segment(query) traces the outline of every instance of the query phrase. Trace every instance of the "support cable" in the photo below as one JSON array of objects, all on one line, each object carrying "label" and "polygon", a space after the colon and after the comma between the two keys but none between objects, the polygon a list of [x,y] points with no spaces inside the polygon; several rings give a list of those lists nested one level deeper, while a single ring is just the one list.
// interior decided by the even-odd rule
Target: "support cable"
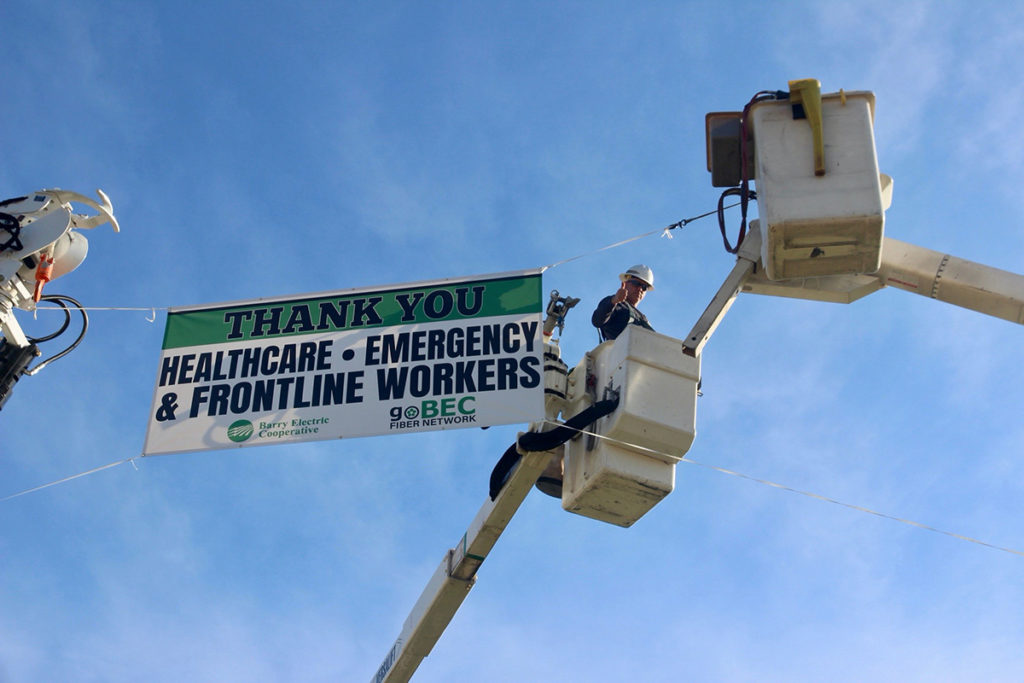
[{"label": "support cable", "polygon": [[76,474],[72,475],[41,485],[28,489],[0,498],[0,502],[2,502],[57,485],[96,473],[122,464],[130,462],[134,465],[135,457],[120,460]]},{"label": "support cable", "polygon": [[[843,507],[928,531],[1014,555],[1024,557],[1024,551],[998,545],[965,535],[941,529],[912,520],[881,512],[867,507],[845,502],[823,495],[795,488],[773,481],[756,477],[725,468],[700,462],[684,457],[680,462],[693,465],[750,481],[756,483]],[[667,455],[658,451],[622,441],[581,429],[581,433],[596,437],[623,446],[654,454]]]},{"label": "support cable", "polygon": [[693,217],[682,219],[663,228],[642,233],[608,245],[541,267],[542,272],[597,253],[624,245],[637,240],[656,234],[672,238],[671,231],[684,227],[690,223],[712,215],[720,214],[726,209],[741,206],[742,202],[738,202],[724,207],[720,199],[719,206],[715,209]]},{"label": "support cable", "polygon": [[[689,458],[682,458],[681,463],[693,465],[767,486],[903,524],[1017,556],[1024,557],[1024,551],[1002,546],[965,535],[945,530],[919,522],[796,488],[770,480],[756,477],[722,467],[700,462]],[[568,420],[565,424],[544,420],[557,426],[547,432],[536,433],[538,440],[533,445],[548,445],[539,439],[555,441],[554,433],[559,432],[558,438],[567,433],[569,437],[547,448],[534,450],[548,450],[566,441],[577,433],[591,436],[634,449],[654,454],[662,454],[658,451],[615,439],[587,430],[588,424],[581,428],[571,426]],[[495,498],[520,457],[514,443],[502,456],[491,475],[491,500]],[[0,498],[3,502],[102,471],[128,462],[135,466],[136,456],[123,459]],[[603,401],[593,407],[612,401]]]}]

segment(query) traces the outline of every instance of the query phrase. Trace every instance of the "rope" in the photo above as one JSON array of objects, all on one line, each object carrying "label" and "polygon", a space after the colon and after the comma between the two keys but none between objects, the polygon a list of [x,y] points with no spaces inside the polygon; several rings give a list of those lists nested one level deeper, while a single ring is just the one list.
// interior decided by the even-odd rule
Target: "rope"
[{"label": "rope", "polygon": [[848,503],[810,492],[793,488],[773,481],[758,478],[721,467],[695,461],[684,458],[683,462],[741,478],[757,483],[861,512],[947,536],[1004,552],[1024,557],[1024,552],[1010,548],[1000,546],[961,534],[944,530],[908,519],[899,517],[854,504]]},{"label": "rope", "polygon": [[[684,219],[657,230],[648,231],[602,247],[574,256],[559,261],[541,268],[542,272],[591,255],[627,244],[631,242],[657,234],[670,238],[672,230],[684,227],[694,221],[719,213],[719,208],[699,215]],[[739,206],[741,201],[730,205],[721,207],[722,210]]]},{"label": "rope", "polygon": [[134,457],[117,461],[57,480],[0,498],[0,502],[2,502],[51,487],[66,482],[93,474],[128,462],[131,462],[135,468]]},{"label": "rope", "polygon": [[[97,306],[76,306],[76,309],[84,311],[135,311],[150,312],[146,319],[149,322],[155,322],[156,316],[156,311],[168,311],[170,307],[117,307],[109,306],[105,307]],[[61,311],[62,309],[58,307],[49,307],[37,306],[33,312],[44,311]]]},{"label": "rope", "polygon": [[[862,506],[841,501],[819,494],[791,487],[777,482],[748,475],[732,470],[686,458],[682,458],[681,462],[737,477],[767,486],[868,514],[960,540],[1018,556],[1024,557],[1024,551],[1001,546],[958,533],[944,530],[912,520],[881,512]],[[607,437],[581,428],[580,433],[593,436],[620,445],[645,452],[673,457],[669,454]],[[548,420],[543,420],[552,424],[561,424]]]},{"label": "rope", "polygon": [[[689,458],[683,458],[680,462],[747,480],[755,483],[774,488],[903,524],[995,550],[1024,557],[1024,551],[998,545],[958,533],[945,530],[919,522],[874,510],[863,506],[845,502],[823,495],[799,489],[766,479],[756,477],[718,466],[700,462]],[[129,462],[137,469],[133,457],[117,461],[0,498],[2,502],[83,477]],[[666,453],[618,440],[584,429],[577,429],[579,433],[596,437],[623,446],[649,453],[672,456]],[[542,421],[558,428],[567,426],[559,422],[546,419]]]}]

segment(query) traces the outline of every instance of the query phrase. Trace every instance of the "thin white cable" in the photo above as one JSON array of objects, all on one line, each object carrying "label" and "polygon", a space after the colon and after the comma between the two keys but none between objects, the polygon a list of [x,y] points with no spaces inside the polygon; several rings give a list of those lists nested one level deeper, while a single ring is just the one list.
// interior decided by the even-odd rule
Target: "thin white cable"
[{"label": "thin white cable", "polygon": [[[109,306],[105,307],[97,306],[84,306],[80,307],[76,306],[72,310],[99,311],[143,311],[155,314],[155,311],[168,311],[170,307],[154,307],[150,306],[144,307],[117,307]],[[33,310],[40,311],[64,311],[61,307],[42,306],[38,306]]]},{"label": "thin white cable", "polygon": [[[1011,554],[1024,557],[1024,551],[998,545],[957,533],[944,530],[912,520],[892,515],[854,504],[848,503],[815,493],[798,489],[772,481],[755,477],[717,466],[699,462],[689,458],[683,458],[681,462],[701,467],[814,499],[922,529]],[[671,455],[611,438],[583,429],[579,433],[593,436],[634,449],[661,455]],[[545,423],[562,426],[561,423],[544,420]]]},{"label": "thin white cable", "polygon": [[[618,247],[656,234],[670,239],[674,238],[670,231],[684,227],[690,223],[714,214],[718,210],[706,212],[693,217],[684,219],[659,229],[648,231],[605,246],[540,267],[541,272],[600,252]],[[81,310],[90,311],[150,311],[152,316],[146,319],[152,322],[155,318],[155,311],[168,311],[170,307],[106,307],[93,306],[89,307],[80,307]],[[64,310],[57,307],[38,307],[33,310],[56,311]],[[723,207],[727,209],[740,205],[739,202]]]},{"label": "thin white cable", "polygon": [[591,255],[607,250],[621,246],[657,233],[665,234],[669,228],[661,228],[631,237],[612,244],[607,245],[591,251],[571,257],[540,268],[542,272]]},{"label": "thin white cable", "polygon": [[[626,239],[559,261],[541,268],[541,272],[600,252],[606,250],[612,249],[649,236],[660,233],[661,237],[673,238],[671,230],[684,227],[690,223],[717,213],[718,209],[692,217],[684,219],[660,229],[650,231],[630,237]],[[726,209],[733,208],[740,205],[741,201],[722,208]]]},{"label": "thin white cable", "polygon": [[31,493],[95,473],[129,462],[137,469],[134,462],[135,457],[124,459],[114,462],[83,472],[76,474],[13,494],[0,498],[0,503],[23,495]]},{"label": "thin white cable", "polygon": [[[726,474],[764,485],[893,521],[1011,554],[1024,557],[1024,551],[997,545],[958,533],[944,530],[912,520],[877,511],[866,507],[841,501],[819,494],[794,488],[777,482],[756,477],[725,468],[700,462],[689,458],[683,458],[681,462]],[[136,458],[132,457],[114,462],[0,498],[0,503],[5,501],[108,469],[129,462],[138,470],[134,462]],[[656,450],[614,439],[582,428],[578,433],[588,435],[642,451],[664,455],[670,455]],[[556,426],[566,426],[561,423],[545,419],[542,422]]]}]

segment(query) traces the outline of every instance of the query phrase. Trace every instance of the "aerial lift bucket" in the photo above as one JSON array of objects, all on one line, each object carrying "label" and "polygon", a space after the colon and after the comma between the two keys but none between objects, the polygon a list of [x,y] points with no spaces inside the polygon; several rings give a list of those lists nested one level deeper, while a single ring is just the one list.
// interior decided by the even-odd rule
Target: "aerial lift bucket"
[{"label": "aerial lift bucket", "polygon": [[700,377],[700,358],[682,354],[682,341],[631,324],[617,339],[603,343],[589,352],[569,376],[568,399],[570,407],[618,396],[620,407],[566,444],[561,506],[568,511],[628,528],[674,489],[675,464],[687,453],[695,435],[697,389]]},{"label": "aerial lift bucket", "polygon": [[883,189],[878,167],[873,130],[874,96],[871,92],[844,92],[822,95],[817,80],[792,81],[790,99],[766,100],[753,104],[749,112],[754,138],[754,168],[758,207],[763,230],[762,259],[769,280],[876,272],[880,267],[884,224]]}]

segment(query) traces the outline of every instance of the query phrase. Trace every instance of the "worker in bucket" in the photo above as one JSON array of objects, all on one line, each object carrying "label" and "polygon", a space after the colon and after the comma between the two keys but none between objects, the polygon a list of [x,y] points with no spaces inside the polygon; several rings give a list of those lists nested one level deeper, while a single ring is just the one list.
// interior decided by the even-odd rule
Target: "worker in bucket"
[{"label": "worker in bucket", "polygon": [[592,324],[599,329],[602,341],[613,340],[631,323],[653,330],[647,318],[637,307],[649,290],[653,290],[654,275],[651,269],[645,265],[639,264],[631,267],[619,275],[620,287],[613,295],[607,296],[600,301],[592,316]]},{"label": "worker in bucket", "polygon": [[[599,329],[602,341],[612,340],[619,336],[629,324],[635,324],[653,330],[647,318],[637,307],[644,297],[647,291],[653,289],[654,274],[648,266],[640,264],[631,267],[619,275],[620,287],[614,294],[604,297],[599,303],[592,316],[592,324]],[[541,492],[557,498],[561,498],[563,483],[563,460],[560,454],[553,456],[546,468],[539,477],[535,485]]]}]

